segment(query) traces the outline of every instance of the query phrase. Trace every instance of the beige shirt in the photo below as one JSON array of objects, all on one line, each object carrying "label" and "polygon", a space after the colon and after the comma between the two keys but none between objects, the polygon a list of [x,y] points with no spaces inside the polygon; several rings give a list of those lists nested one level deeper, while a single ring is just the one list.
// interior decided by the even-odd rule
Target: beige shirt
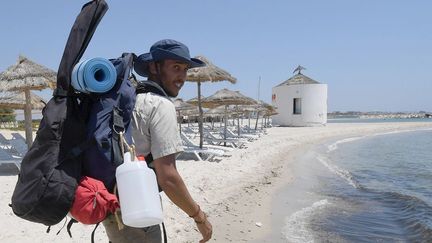
[{"label": "beige shirt", "polygon": [[175,107],[172,101],[168,98],[150,92],[148,93],[141,93],[137,95],[135,107],[133,112],[132,129],[133,138],[136,148],[137,155],[142,155],[147,156],[150,152],[152,155],[154,160],[169,155],[178,153],[183,151],[183,147],[178,128]]}]

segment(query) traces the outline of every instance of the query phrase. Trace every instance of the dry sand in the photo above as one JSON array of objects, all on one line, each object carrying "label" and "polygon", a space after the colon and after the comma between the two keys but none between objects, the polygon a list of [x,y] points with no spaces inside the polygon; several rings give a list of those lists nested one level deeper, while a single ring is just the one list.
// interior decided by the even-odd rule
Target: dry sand
[{"label": "dry sand", "polygon": [[[272,196],[277,189],[290,182],[295,175],[290,173],[290,165],[296,162],[296,157],[311,146],[329,139],[405,130],[414,130],[428,128],[432,128],[432,122],[421,123],[409,122],[385,123],[329,124],[324,127],[305,127],[299,128],[277,127],[268,129],[268,134],[253,142],[247,144],[247,148],[234,150],[218,162],[179,160],[177,166],[193,197],[209,215],[214,231],[211,242],[250,242],[258,239],[262,239],[272,231],[271,210]],[[61,228],[63,223],[53,226],[49,234],[45,233],[47,227],[23,220],[15,216],[8,205],[17,179],[17,175],[10,175],[13,171],[13,167],[9,167],[9,172],[0,176],[0,242],[90,242],[90,236],[94,226],[85,226],[78,223],[72,227],[73,238],[69,238],[65,228],[57,235],[56,234]],[[163,195],[165,222],[170,242],[197,242],[201,239],[192,220],[174,205]],[[108,242],[102,226],[96,232],[96,242]],[[0,131],[6,137],[10,136],[9,131]],[[0,167],[3,171],[7,169],[4,165]]]}]

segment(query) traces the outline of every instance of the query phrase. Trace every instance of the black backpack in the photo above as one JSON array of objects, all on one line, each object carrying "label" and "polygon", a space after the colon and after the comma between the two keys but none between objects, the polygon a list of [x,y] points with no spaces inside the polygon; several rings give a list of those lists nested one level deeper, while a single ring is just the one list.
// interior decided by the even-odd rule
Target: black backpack
[{"label": "black backpack", "polygon": [[42,111],[43,118],[40,123],[34,143],[22,160],[21,168],[16,186],[12,196],[12,201],[11,205],[14,213],[21,218],[49,226],[59,223],[67,214],[73,202],[77,184],[82,175],[82,151],[86,150],[87,143],[83,143],[86,139],[86,123],[91,101],[88,97],[76,94],[70,84],[70,79],[73,67],[77,64],[85,50],[98,24],[109,7],[104,0],[95,0],[84,5],[73,26],[68,39],[57,74],[57,89],[53,92],[53,97]]}]

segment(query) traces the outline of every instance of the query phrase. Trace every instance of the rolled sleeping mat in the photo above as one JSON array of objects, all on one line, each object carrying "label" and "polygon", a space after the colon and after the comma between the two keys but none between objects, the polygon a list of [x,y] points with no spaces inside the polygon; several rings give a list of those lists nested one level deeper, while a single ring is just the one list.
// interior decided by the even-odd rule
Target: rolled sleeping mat
[{"label": "rolled sleeping mat", "polygon": [[73,87],[77,90],[81,92],[88,93],[103,93],[108,91],[114,86],[116,82],[117,74],[116,70],[114,66],[109,60],[102,58],[94,58],[90,59],[84,60],[75,65],[72,72],[71,83]]}]

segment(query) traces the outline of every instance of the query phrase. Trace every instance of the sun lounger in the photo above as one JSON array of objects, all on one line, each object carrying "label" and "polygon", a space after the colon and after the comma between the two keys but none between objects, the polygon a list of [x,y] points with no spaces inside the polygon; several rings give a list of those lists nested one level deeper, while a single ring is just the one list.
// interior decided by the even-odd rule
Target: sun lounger
[{"label": "sun lounger", "polygon": [[11,150],[14,150],[18,155],[22,157],[27,153],[28,149],[28,147],[24,140],[20,139],[14,139],[16,138],[9,140],[9,142],[11,146]]},{"label": "sun lounger", "polygon": [[245,127],[241,127],[241,133],[252,134],[267,134],[267,131],[264,129],[259,128],[256,130],[253,128],[251,128],[247,125],[243,126]]},{"label": "sun lounger", "polygon": [[[231,129],[227,128],[226,133],[226,137],[229,138],[245,139],[249,142],[250,142],[259,138],[259,135],[247,134],[240,134],[240,136],[239,137],[238,133],[234,133]],[[221,128],[220,132],[221,136],[224,136],[225,131],[224,128]]]},{"label": "sun lounger", "polygon": [[212,160],[217,156],[223,156],[225,155],[225,151],[221,149],[218,149],[206,147],[201,148],[193,143],[184,133],[181,133],[181,137],[182,139],[184,152],[182,153],[189,154],[193,154],[196,158],[197,159],[201,161],[203,160],[203,156],[204,154],[206,160],[207,158],[210,162]]},{"label": "sun lounger", "polygon": [[5,138],[3,134],[0,134],[0,149],[10,149],[11,147],[11,146],[8,139]]},{"label": "sun lounger", "polygon": [[203,161],[203,160],[202,156],[205,155],[207,160],[211,161],[217,156],[221,157],[222,156],[224,155],[224,151],[205,148],[201,149],[198,147],[192,147],[184,146],[183,149],[184,149],[183,153],[190,153],[194,155],[199,161]]},{"label": "sun lounger", "polygon": [[204,141],[212,145],[217,145],[221,146],[222,144],[231,146],[235,148],[241,148],[244,146],[245,142],[246,141],[238,140],[240,139],[226,138],[227,139],[219,138],[215,137],[213,134],[207,131],[204,131]]},{"label": "sun lounger", "polygon": [[10,154],[5,150],[4,149],[0,149],[0,164],[7,164],[12,163],[16,165],[18,169],[20,169],[21,159],[22,158],[15,157]]},{"label": "sun lounger", "polygon": [[[192,140],[190,140],[188,136],[182,132],[180,135],[181,135],[182,142],[184,146],[199,148],[199,145],[194,143]],[[213,145],[206,144],[203,148],[212,149],[221,150],[225,152],[229,152],[233,151],[233,148],[217,146],[213,146]]]},{"label": "sun lounger", "polygon": [[15,139],[19,139],[24,141],[25,143],[26,139],[27,138],[23,137],[20,133],[11,133],[11,134],[14,140]]},{"label": "sun lounger", "polygon": [[189,137],[196,138],[194,137],[199,136],[199,133],[192,129],[193,128],[187,127],[182,127],[181,132],[186,134]]}]

